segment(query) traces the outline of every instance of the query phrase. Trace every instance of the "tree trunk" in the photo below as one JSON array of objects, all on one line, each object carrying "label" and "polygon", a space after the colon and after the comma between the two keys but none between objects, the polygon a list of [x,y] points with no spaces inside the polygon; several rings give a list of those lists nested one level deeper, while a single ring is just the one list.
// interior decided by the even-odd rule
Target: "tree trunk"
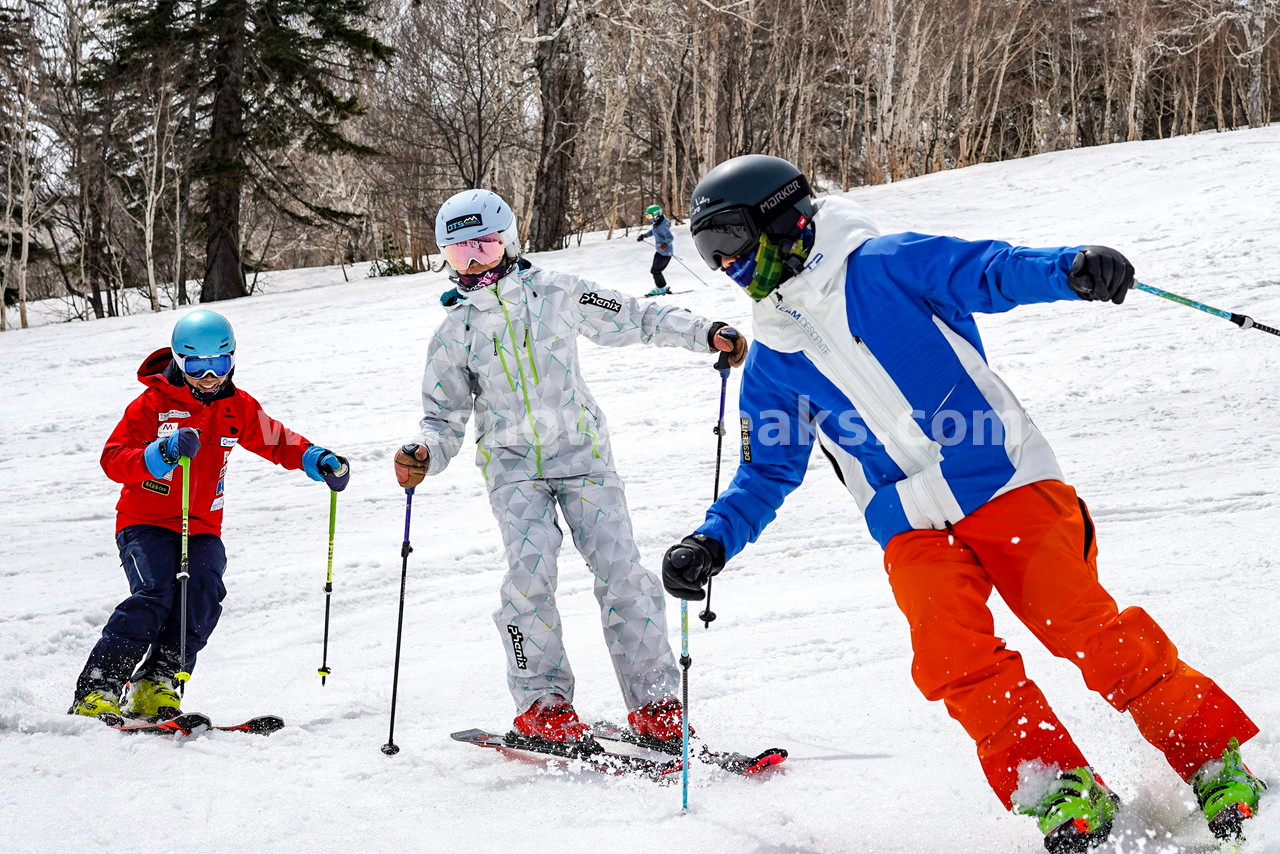
[{"label": "tree trunk", "polygon": [[542,127],[539,162],[534,191],[537,201],[531,226],[530,243],[532,251],[544,251],[562,248],[564,237],[570,232],[569,211],[575,147],[585,83],[585,77],[576,29],[578,22],[566,21],[573,7],[573,0],[536,0],[536,29],[539,40],[536,46],[534,63],[539,78]]},{"label": "tree trunk", "polygon": [[241,94],[245,56],[247,4],[241,0],[230,5],[220,30],[216,49],[213,82],[214,96],[212,110],[208,159],[205,165],[208,184],[206,218],[206,263],[201,302],[218,301],[246,296],[247,292],[240,252],[240,202],[247,171],[243,159],[243,130],[244,106]]}]

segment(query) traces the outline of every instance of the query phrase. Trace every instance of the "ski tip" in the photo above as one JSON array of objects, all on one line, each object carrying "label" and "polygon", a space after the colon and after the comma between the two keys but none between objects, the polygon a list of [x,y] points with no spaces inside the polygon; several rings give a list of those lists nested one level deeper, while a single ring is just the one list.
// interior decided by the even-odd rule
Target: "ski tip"
[{"label": "ski tip", "polygon": [[756,775],[780,764],[788,758],[788,752],[781,748],[775,748],[763,752],[748,763],[741,773],[746,776]]},{"label": "ski tip", "polygon": [[255,734],[268,735],[282,729],[285,725],[284,719],[274,715],[264,715],[253,718],[238,725],[226,727],[214,727],[222,731],[243,731]]}]

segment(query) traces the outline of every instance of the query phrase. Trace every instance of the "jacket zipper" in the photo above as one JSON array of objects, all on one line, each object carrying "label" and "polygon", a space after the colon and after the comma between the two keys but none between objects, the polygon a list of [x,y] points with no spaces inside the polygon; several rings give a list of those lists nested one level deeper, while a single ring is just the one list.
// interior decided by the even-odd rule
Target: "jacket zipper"
[{"label": "jacket zipper", "polygon": [[[909,408],[909,403],[885,373],[860,337],[853,336],[856,348],[872,365],[861,367],[830,343],[827,347],[829,356],[823,357],[814,336],[795,317],[788,313],[789,320],[814,343],[818,357],[829,361],[836,360],[846,368],[863,389],[867,391],[867,400],[855,405],[874,413],[877,422],[889,429],[897,422],[892,411],[882,398],[899,396]],[[932,467],[936,461],[922,448],[906,442],[894,443],[917,468],[916,472],[906,473],[907,489],[922,507],[930,510],[935,518],[945,522],[947,517],[928,484],[913,475]],[[837,339],[826,326],[816,322],[810,313],[802,310],[803,315],[814,328],[831,343]],[[782,306],[788,305],[779,297],[778,304]]]},{"label": "jacket zipper", "polygon": [[[504,316],[507,328],[515,353],[515,359],[520,379],[520,389],[526,408],[526,417],[533,433],[537,476],[543,477],[541,442],[528,393],[527,380],[523,364],[520,359],[518,349],[516,345],[517,337],[506,304],[501,295],[497,294],[498,302]],[[499,354],[510,384],[513,380],[506,364],[505,357]],[[532,368],[532,358],[530,362]]]}]

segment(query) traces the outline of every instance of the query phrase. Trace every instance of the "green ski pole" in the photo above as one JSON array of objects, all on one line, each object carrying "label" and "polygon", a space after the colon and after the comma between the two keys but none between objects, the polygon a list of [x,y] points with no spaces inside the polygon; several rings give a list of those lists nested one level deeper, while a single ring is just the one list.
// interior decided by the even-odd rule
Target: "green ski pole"
[{"label": "green ski pole", "polygon": [[328,563],[325,589],[325,607],[322,664],[318,671],[324,687],[327,676],[331,673],[331,669],[327,666],[327,650],[329,635],[331,596],[333,588],[333,556],[335,533],[337,491],[330,491],[328,557]]},{"label": "green ski pole", "polygon": [[190,674],[187,670],[186,648],[187,630],[187,582],[189,578],[189,512],[190,490],[190,457],[183,455],[178,462],[182,471],[182,511],[180,568],[177,576],[180,594],[180,645],[179,666],[183,669],[173,675],[179,683],[179,695],[184,696],[185,684],[190,678]]}]

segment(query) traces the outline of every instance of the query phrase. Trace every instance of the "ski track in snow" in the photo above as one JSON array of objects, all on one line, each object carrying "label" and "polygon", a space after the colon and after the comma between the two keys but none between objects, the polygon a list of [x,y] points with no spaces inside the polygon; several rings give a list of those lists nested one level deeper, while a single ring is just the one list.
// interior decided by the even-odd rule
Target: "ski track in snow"
[{"label": "ski track in snow", "polygon": [[[64,713],[83,660],[125,588],[113,542],[115,486],[98,469],[100,446],[139,387],[133,375],[142,358],[167,340],[175,314],[129,316],[102,322],[47,325],[0,335],[0,843],[5,852],[76,852],[160,846],[181,852],[503,851],[836,854],[842,852],[1040,852],[1033,822],[1004,812],[985,786],[968,737],[912,686],[907,632],[884,580],[880,551],[821,458],[768,531],[714,582],[716,622],[705,631],[691,603],[691,718],[710,745],[748,751],[783,745],[792,759],[764,781],[693,768],[689,814],[680,814],[680,787],[522,764],[449,740],[451,730],[510,726],[501,643],[491,619],[503,566],[500,542],[468,444],[448,470],[415,493],[395,755],[385,757],[405,505],[391,478],[390,450],[416,433],[421,365],[447,280],[439,273],[376,280],[325,269],[264,274],[261,295],[214,307],[231,318],[240,341],[238,379],[277,419],[351,458],[354,478],[339,499],[328,686],[320,687],[328,497],[318,484],[238,451],[227,475],[228,594],[221,624],[201,658],[183,705],[227,725],[264,712],[283,715],[289,727],[269,738],[217,732],[182,740],[122,735]],[[1165,626],[1187,661],[1222,682],[1264,729],[1245,751],[1253,771],[1280,785],[1280,655],[1276,627],[1280,340],[1135,291],[1122,306],[1053,303],[980,319],[990,360],[1035,417],[1098,522],[1102,578],[1122,606],[1141,604]],[[1126,252],[1144,282],[1276,325],[1280,319],[1280,246],[1274,234],[1280,185],[1280,127],[1070,151],[950,172],[850,193],[878,217],[883,231],[911,230],[1036,245],[1111,244]],[[709,357],[644,347],[607,350],[582,342],[584,368],[608,417],[644,560],[657,570],[664,549],[699,524],[712,493],[719,380]],[[1190,794],[1128,720],[1084,688],[1074,667],[1048,656],[996,600],[996,623],[1127,808],[1105,853],[1180,854],[1213,850]],[[564,548],[559,596],[584,719],[624,718],[581,558]],[[638,296],[649,289],[650,247],[590,234],[578,245],[536,260]],[[748,300],[698,261],[686,227],[675,228],[678,262],[667,269],[679,305],[747,328]],[[1264,803],[1246,852],[1280,852],[1280,808]],[[730,413],[723,484],[731,477],[738,447]],[[679,604],[671,603],[669,627],[678,650]]]}]

